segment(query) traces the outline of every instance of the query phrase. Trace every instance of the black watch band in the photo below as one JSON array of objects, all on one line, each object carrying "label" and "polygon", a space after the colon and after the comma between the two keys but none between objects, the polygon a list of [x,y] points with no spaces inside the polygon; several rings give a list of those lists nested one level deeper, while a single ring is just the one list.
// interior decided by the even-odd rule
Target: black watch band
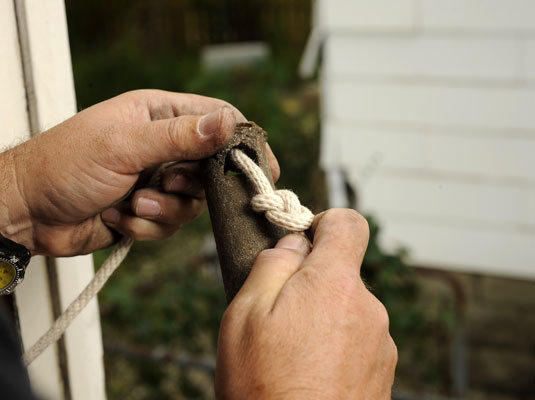
[{"label": "black watch band", "polygon": [[21,283],[24,277],[26,268],[30,261],[31,257],[31,253],[26,247],[0,235],[0,295],[12,293],[16,286]]}]

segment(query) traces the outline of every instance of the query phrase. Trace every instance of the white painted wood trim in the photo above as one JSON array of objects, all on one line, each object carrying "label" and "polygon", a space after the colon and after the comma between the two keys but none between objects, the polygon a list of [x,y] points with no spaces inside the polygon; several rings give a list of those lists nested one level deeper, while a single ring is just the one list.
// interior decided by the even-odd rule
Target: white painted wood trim
[{"label": "white painted wood trim", "polygon": [[29,125],[26,110],[26,98],[18,38],[16,21],[13,0],[0,0],[0,34],[2,39],[0,42],[0,71],[0,142],[2,146],[9,146],[26,139],[29,135]]},{"label": "white painted wood trim", "polygon": [[[53,313],[45,257],[33,257],[28,267],[24,281],[15,291],[21,334],[23,345],[26,349],[36,342],[45,331],[50,327],[53,320]],[[38,395],[46,399],[65,399],[63,391],[63,383],[59,366],[56,346],[51,346],[27,368],[33,389]]]},{"label": "white painted wood trim", "polygon": [[[0,146],[11,146],[28,138],[30,130],[27,109],[26,94],[17,27],[17,22],[13,0],[1,0],[0,5],[0,36],[2,40],[0,44],[0,56],[2,60],[0,64]],[[50,301],[46,271],[46,260],[42,257],[34,257],[28,267],[25,280],[16,291],[18,303],[20,325],[25,327],[23,335],[23,341],[28,343],[36,341],[42,329],[46,328],[52,322],[52,310]],[[56,354],[55,347],[51,347],[32,365],[29,371],[32,377],[32,387],[45,398],[63,399],[62,387]]]},{"label": "white painted wood trim", "polygon": [[[0,66],[0,144],[9,145],[28,138],[30,131],[41,132],[72,116],[76,110],[73,81],[64,4],[62,0],[1,0],[0,5],[0,33],[3,39],[0,45],[0,53],[3,61]],[[65,346],[68,366],[67,373],[71,399],[105,399],[104,373],[102,359],[103,352],[98,307],[95,299],[65,333]],[[50,327],[53,321],[51,297],[45,257],[34,257],[28,269],[24,283],[16,290],[16,298],[23,344],[27,349]],[[62,309],[82,290],[93,275],[93,264],[91,255],[75,258],[55,260]],[[36,392],[45,398],[66,399],[55,345],[40,356],[29,368],[30,379]]]}]

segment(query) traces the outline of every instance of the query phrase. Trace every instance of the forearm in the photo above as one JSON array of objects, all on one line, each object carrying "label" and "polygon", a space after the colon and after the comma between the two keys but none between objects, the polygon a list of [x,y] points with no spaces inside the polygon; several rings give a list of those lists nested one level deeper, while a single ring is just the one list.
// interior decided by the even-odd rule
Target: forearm
[{"label": "forearm", "polygon": [[26,208],[24,199],[22,195],[22,189],[19,184],[20,178],[17,174],[16,161],[17,149],[14,148],[0,154],[0,234],[16,242],[24,245],[29,248],[33,248],[32,231],[32,227],[31,220]]}]

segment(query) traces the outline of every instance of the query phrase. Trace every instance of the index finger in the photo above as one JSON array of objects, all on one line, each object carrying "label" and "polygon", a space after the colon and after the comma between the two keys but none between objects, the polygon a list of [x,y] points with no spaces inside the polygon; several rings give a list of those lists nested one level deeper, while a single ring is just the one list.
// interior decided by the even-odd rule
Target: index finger
[{"label": "index finger", "polygon": [[359,272],[369,240],[369,229],[366,219],[360,214],[354,210],[348,209],[332,209],[316,216],[311,229],[313,236],[313,246],[312,251],[305,261],[303,269],[308,268],[321,269],[325,274],[329,271],[337,272],[341,269],[351,268]]}]

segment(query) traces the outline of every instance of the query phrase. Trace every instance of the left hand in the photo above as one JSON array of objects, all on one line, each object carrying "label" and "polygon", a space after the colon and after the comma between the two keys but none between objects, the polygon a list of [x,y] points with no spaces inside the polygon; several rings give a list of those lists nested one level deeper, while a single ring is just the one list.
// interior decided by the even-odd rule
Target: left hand
[{"label": "left hand", "polygon": [[[201,96],[152,90],[139,90],[121,95],[88,108],[46,132],[0,155],[0,234],[24,245],[34,254],[65,256],[89,253],[112,244],[115,238],[112,229],[137,240],[155,240],[170,236],[184,223],[199,215],[205,207],[203,189],[198,178],[198,165],[192,161],[208,157],[224,147],[233,134],[236,122],[246,120],[236,108],[221,100]],[[185,161],[163,174],[163,191],[152,189],[140,189],[129,195],[142,170],[172,161]],[[274,178],[279,175],[277,162],[269,150]]]}]

